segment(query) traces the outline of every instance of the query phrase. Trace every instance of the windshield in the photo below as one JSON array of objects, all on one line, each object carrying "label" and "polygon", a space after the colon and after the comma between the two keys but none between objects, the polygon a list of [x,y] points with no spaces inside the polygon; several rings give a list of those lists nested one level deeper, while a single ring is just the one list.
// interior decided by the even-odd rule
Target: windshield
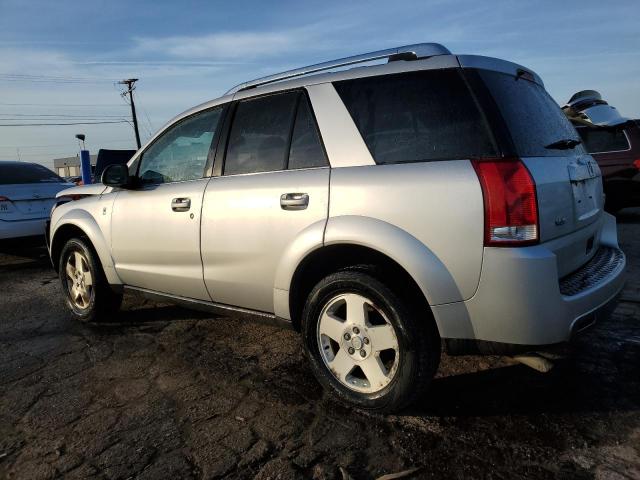
[{"label": "windshield", "polygon": [[4,185],[17,184],[26,184],[59,183],[63,183],[64,180],[47,168],[41,165],[25,163],[10,163],[4,164],[0,161],[0,184]]},{"label": "windshield", "polygon": [[[479,74],[494,100],[512,140],[516,151],[521,157],[566,156],[572,156],[585,153],[583,146],[570,141],[577,141],[581,140],[575,129],[557,104],[549,95],[542,86],[523,78],[518,78],[508,74],[485,70],[480,70]],[[572,148],[566,148],[567,143],[572,145]],[[551,148],[555,144],[558,148]]]}]

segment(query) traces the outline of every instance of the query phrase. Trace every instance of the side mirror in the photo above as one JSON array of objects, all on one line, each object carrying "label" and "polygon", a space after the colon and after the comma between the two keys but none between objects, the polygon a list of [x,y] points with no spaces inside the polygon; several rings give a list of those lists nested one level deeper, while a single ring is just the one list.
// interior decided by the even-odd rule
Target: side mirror
[{"label": "side mirror", "polygon": [[126,164],[111,164],[105,168],[103,172],[101,177],[101,181],[104,185],[114,187],[126,187],[131,184],[130,180],[128,168]]}]

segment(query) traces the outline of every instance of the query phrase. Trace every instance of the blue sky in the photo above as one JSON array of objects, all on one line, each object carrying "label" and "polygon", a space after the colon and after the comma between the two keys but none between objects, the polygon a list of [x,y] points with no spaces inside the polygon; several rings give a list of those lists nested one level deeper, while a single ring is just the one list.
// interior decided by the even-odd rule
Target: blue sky
[{"label": "blue sky", "polygon": [[[230,87],[245,80],[294,67],[338,57],[405,44],[432,41],[442,43],[454,52],[495,56],[523,64],[540,74],[553,97],[562,104],[578,89],[596,89],[625,116],[640,117],[640,1],[487,1],[467,0],[445,1],[286,1],[278,2],[256,1],[102,1],[0,0],[0,117],[1,123],[36,123],[43,119],[119,121],[130,113],[115,81],[133,76],[140,79],[136,93],[143,141],[173,116],[194,105],[218,96]],[[131,125],[124,123],[94,125],[0,127],[0,159],[17,159],[19,149],[21,159],[52,165],[51,159],[77,153],[76,133],[86,133],[88,148],[132,148],[134,141]]]}]

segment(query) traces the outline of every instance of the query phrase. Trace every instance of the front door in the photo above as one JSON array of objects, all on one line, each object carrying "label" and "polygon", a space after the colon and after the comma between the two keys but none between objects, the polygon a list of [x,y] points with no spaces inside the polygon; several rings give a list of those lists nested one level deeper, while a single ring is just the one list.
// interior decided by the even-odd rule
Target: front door
[{"label": "front door", "polygon": [[279,262],[289,247],[301,235],[316,235],[316,243],[320,244],[327,218],[330,170],[307,97],[304,92],[288,92],[239,101],[230,130],[222,175],[214,176],[207,186],[203,204],[202,235],[202,256],[205,282],[213,301],[270,313],[274,311],[274,279]]},{"label": "front door", "polygon": [[112,216],[112,251],[116,271],[125,284],[164,293],[198,299],[209,299],[204,283],[200,253],[200,217],[203,197],[209,178],[204,176],[208,158],[215,143],[222,112],[222,106],[195,114],[178,122],[161,135],[143,152],[139,162],[138,175],[141,186],[134,190],[122,190],[118,192],[114,202]]}]

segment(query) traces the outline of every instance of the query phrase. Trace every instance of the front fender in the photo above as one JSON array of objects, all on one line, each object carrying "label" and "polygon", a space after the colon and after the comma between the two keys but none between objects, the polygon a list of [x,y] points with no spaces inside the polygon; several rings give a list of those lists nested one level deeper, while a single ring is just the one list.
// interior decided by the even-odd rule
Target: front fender
[{"label": "front fender", "polygon": [[97,253],[103,268],[107,280],[110,285],[122,285],[122,282],[115,270],[111,253],[104,235],[98,223],[90,212],[79,208],[70,208],[73,202],[59,207],[59,209],[68,208],[69,209],[56,215],[58,209],[54,213],[51,226],[51,251],[53,252],[56,245],[56,234],[66,225],[72,225],[82,230],[89,239]]}]

